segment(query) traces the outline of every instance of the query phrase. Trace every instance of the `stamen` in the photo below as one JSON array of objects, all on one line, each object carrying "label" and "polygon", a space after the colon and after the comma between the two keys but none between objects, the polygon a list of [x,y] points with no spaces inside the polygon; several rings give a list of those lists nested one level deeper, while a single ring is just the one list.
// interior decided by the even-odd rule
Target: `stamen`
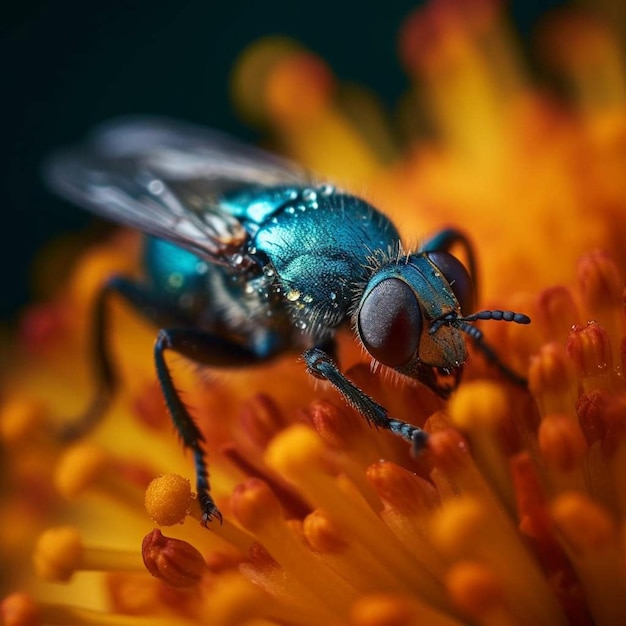
[{"label": "stamen", "polygon": [[552,516],[562,536],[563,544],[582,583],[589,608],[597,624],[626,623],[626,605],[623,601],[626,590],[626,580],[622,559],[623,552],[620,545],[618,530],[615,520],[608,511],[583,494],[572,492],[560,496],[552,505]]},{"label": "stamen", "polygon": [[531,359],[528,376],[530,390],[537,401],[542,415],[553,413],[561,413],[574,415],[576,398],[578,397],[578,382],[574,366],[563,347],[555,342],[551,342],[543,345],[536,356]]},{"label": "stamen", "polygon": [[262,467],[257,467],[233,444],[225,444],[220,451],[224,458],[227,459],[243,473],[247,477],[253,478],[258,478],[268,484],[274,493],[279,499],[283,508],[289,517],[302,518],[310,512],[310,508],[288,484],[278,475],[264,467],[259,459],[258,464]]},{"label": "stamen", "polygon": [[[149,516],[155,523],[165,526],[170,526],[183,523],[186,517],[191,517],[202,524],[203,518],[198,501],[192,493],[190,483],[186,478],[173,474],[167,474],[154,479],[150,484],[145,495],[145,506]],[[243,554],[247,554],[254,541],[252,537],[233,524],[228,519],[224,519],[221,524],[211,524],[210,529],[213,533],[236,548]],[[201,535],[208,533],[203,527]],[[197,532],[195,537],[200,536]]]},{"label": "stamen", "polygon": [[435,544],[447,558],[454,562],[467,560],[476,561],[493,571],[499,580],[511,611],[515,615],[524,615],[529,623],[555,624],[563,622],[563,615],[543,574],[529,555],[518,534],[507,518],[501,515],[493,515],[493,510],[485,508],[482,501],[472,497],[463,497],[445,501],[440,512],[433,516],[431,527],[431,536]]},{"label": "stamen", "polygon": [[279,502],[265,484],[257,479],[250,479],[244,484],[237,487],[233,493],[232,500],[233,513],[245,529],[253,533],[285,571],[296,578],[304,589],[308,590],[316,597],[324,597],[327,609],[336,615],[345,615],[351,602],[356,598],[355,590],[344,581],[314,559],[311,554],[293,534],[283,518]]},{"label": "stamen", "polygon": [[624,285],[619,268],[606,252],[597,250],[584,256],[578,261],[577,269],[579,288],[587,312],[588,318],[596,320],[608,333],[612,346],[618,347],[625,333],[625,321],[623,311],[623,299]]},{"label": "stamen", "polygon": [[163,618],[150,615],[145,617],[116,614],[109,612],[102,612],[65,605],[45,603],[35,603],[28,595],[21,593],[15,593],[4,599],[0,606],[0,614],[4,626],[66,626],[70,624],[74,626],[193,626],[198,623],[178,616],[173,618]]},{"label": "stamen", "polygon": [[345,535],[331,517],[323,511],[317,509],[304,520],[303,529],[305,539],[321,560],[344,579],[349,580],[351,585],[360,593],[372,592],[380,588],[397,589],[406,587],[404,581],[400,580],[380,562],[376,560],[365,546]]},{"label": "stamen", "polygon": [[158,525],[169,526],[183,522],[190,510],[193,499],[190,481],[176,474],[167,474],[156,478],[151,482],[146,491],[144,502],[146,510],[151,519]]},{"label": "stamen", "polygon": [[594,389],[604,389],[609,390],[613,389],[612,380],[612,369],[613,365],[610,341],[606,330],[596,322],[588,322],[586,327],[577,326],[572,329],[567,339],[566,350],[574,364],[585,391],[590,391]]},{"label": "stamen", "polygon": [[178,588],[187,588],[197,585],[204,574],[208,573],[208,568],[200,552],[187,542],[163,536],[159,529],[155,529],[145,536],[142,543],[142,555],[145,566],[152,575],[170,586]]},{"label": "stamen", "polygon": [[124,466],[127,462],[117,459],[102,448],[89,443],[80,443],[68,449],[57,465],[54,476],[54,483],[59,492],[66,498],[71,500],[76,499],[88,490],[96,492],[113,500],[133,512],[141,514],[143,507],[143,489],[141,485],[132,484],[128,477],[128,472]]},{"label": "stamen", "polygon": [[441,579],[446,568],[441,557],[433,548],[428,532],[430,517],[439,505],[439,496],[432,484],[388,461],[381,461],[367,468],[367,479],[374,487],[385,503],[384,509],[380,512],[380,516],[389,528],[424,567],[437,578]]},{"label": "stamen", "polygon": [[[559,585],[554,589],[563,607],[571,611],[572,600],[567,595],[570,589],[576,587],[577,583],[572,569],[556,537],[554,526],[548,511],[548,501],[543,491],[543,487],[538,474],[537,469],[527,452],[523,452],[512,458],[512,471],[516,487],[519,523],[519,529],[528,540],[537,558],[543,569],[548,580],[559,580]],[[583,606],[579,602],[576,609],[581,610]]]},{"label": "stamen", "polygon": [[268,593],[236,572],[228,572],[214,579],[204,605],[203,613],[197,623],[233,625],[250,623],[277,624],[292,624],[296,626],[313,626],[330,622],[333,618],[321,603],[310,600],[306,590],[300,590],[295,603],[291,597],[288,601],[283,601],[279,594]]},{"label": "stamen", "polygon": [[297,486],[303,495],[316,507],[332,513],[333,519],[345,535],[367,547],[377,559],[399,579],[409,583],[413,592],[428,599],[433,604],[445,610],[447,604],[439,582],[434,580],[409,554],[399,541],[363,501],[356,498],[354,493],[345,491],[330,473],[330,468],[339,461],[333,458],[314,432],[303,426],[293,426],[282,433],[273,441],[266,453],[266,461]]},{"label": "stamen", "polygon": [[588,445],[577,421],[568,415],[553,413],[546,416],[540,426],[538,434],[538,442],[541,453],[548,467],[551,471],[550,480],[554,480],[559,490],[572,489],[585,491],[585,484],[583,474],[583,462],[588,449]]},{"label": "stamen", "polygon": [[36,571],[41,578],[48,581],[63,582],[69,581],[76,571],[143,571],[143,565],[140,556],[136,551],[107,548],[99,548],[84,545],[77,529],[73,527],[65,526],[47,530],[40,536],[35,550],[34,561]]},{"label": "stamen", "polygon": [[257,452],[264,450],[271,439],[283,428],[288,424],[287,420],[282,412],[270,396],[263,394],[258,394],[246,402],[240,414],[240,419],[241,429],[245,436],[241,438],[253,442]]},{"label": "stamen", "polygon": [[378,437],[371,437],[371,430],[363,419],[354,412],[340,408],[327,401],[322,400],[313,403],[307,412],[312,425],[322,438],[332,449],[341,450],[352,456],[357,455],[356,460],[361,461],[363,465],[367,465],[371,458],[377,458],[382,454],[383,440]]},{"label": "stamen", "polygon": [[593,494],[604,502],[608,502],[612,499],[613,493],[611,474],[603,444],[607,436],[607,427],[606,414],[610,401],[611,393],[604,390],[594,390],[579,396],[576,407],[581,428],[589,447],[584,469],[589,492]]},{"label": "stamen", "polygon": [[505,504],[509,511],[514,511],[514,496],[508,462],[499,439],[499,430],[509,418],[510,411],[506,394],[501,386],[485,382],[472,382],[460,388],[449,404],[449,411],[454,423],[468,438],[476,463],[483,475]]},{"label": "stamen", "polygon": [[589,392],[581,394],[577,400],[576,405],[576,411],[582,431],[589,445],[590,446],[605,439],[607,432],[605,417],[606,410],[609,403],[609,394],[603,390],[593,390]]},{"label": "stamen", "polygon": [[461,622],[437,611],[413,597],[377,593],[360,598],[353,606],[350,615],[350,626],[420,626],[426,624],[430,626],[461,626]]},{"label": "stamen", "polygon": [[581,324],[581,319],[575,302],[570,290],[562,286],[557,286],[543,290],[537,300],[537,321],[542,329],[545,339],[559,345],[565,341],[573,325]]},{"label": "stamen", "polygon": [[514,626],[520,623],[518,618],[513,614],[508,606],[501,583],[496,573],[486,566],[472,561],[462,561],[451,568],[446,578],[448,589],[455,604],[460,610],[478,623],[484,626]]}]

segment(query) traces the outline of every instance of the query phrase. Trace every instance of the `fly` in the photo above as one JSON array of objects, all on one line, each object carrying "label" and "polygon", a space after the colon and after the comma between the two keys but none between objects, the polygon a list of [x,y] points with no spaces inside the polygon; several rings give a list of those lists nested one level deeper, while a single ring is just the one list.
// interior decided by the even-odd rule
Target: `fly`
[{"label": "fly", "polygon": [[[347,325],[374,362],[427,386],[444,399],[458,386],[467,354],[464,336],[469,336],[489,360],[512,381],[525,386],[525,381],[501,362],[473,323],[478,320],[500,320],[527,325],[529,317],[510,311],[473,311],[475,264],[472,247],[463,233],[451,227],[438,233],[414,251],[404,251],[397,229],[387,217],[363,200],[327,184],[321,184],[296,165],[212,131],[169,120],[138,118],[103,125],[83,145],[55,154],[47,164],[46,175],[51,187],[62,196],[108,219],[145,232],[144,260],[145,280],[139,283],[121,276],[109,278],[95,302],[94,343],[99,390],[85,414],[66,429],[68,440],[86,432],[103,414],[118,383],[106,345],[107,303],[110,293],[119,294],[159,328],[154,347],[155,368],[167,408],[185,447],[193,451],[197,492],[205,523],[222,517],[211,496],[202,435],[176,390],[163,354],[169,350],[211,367],[244,367],[262,363],[288,351],[299,351],[310,373],[334,386],[348,403],[376,427],[386,429],[408,441],[415,452],[423,448],[428,437],[422,429],[396,419],[343,375],[335,360],[335,333]],[[450,251],[454,246],[464,249],[468,270]]]}]

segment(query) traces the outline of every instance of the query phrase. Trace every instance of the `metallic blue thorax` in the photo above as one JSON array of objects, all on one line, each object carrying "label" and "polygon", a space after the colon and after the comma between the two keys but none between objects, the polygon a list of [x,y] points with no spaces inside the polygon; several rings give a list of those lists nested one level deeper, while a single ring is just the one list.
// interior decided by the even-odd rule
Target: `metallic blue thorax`
[{"label": "metallic blue thorax", "polygon": [[220,208],[238,219],[250,235],[241,254],[252,257],[256,262],[242,274],[207,262],[175,245],[151,238],[147,242],[145,253],[146,270],[155,289],[167,294],[188,310],[198,325],[245,337],[258,351],[271,352],[289,346],[313,345],[330,335],[347,317],[371,272],[372,254],[378,251],[385,253],[397,250],[400,236],[391,222],[363,200],[335,191],[332,187],[302,188],[282,187],[246,187],[233,190],[219,200]]}]

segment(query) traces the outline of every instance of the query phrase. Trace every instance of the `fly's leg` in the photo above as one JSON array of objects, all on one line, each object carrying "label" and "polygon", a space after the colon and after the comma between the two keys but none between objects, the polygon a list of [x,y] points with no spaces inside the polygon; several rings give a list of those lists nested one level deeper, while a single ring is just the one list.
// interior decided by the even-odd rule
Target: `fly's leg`
[{"label": "fly's leg", "polygon": [[190,449],[194,457],[197,495],[205,524],[215,518],[221,522],[222,518],[210,494],[210,486],[208,478],[208,466],[204,449],[204,438],[176,390],[168,367],[164,357],[164,351],[169,350],[202,364],[215,366],[242,367],[257,363],[265,359],[245,347],[216,335],[190,328],[161,329],[155,342],[154,351],[156,371],[169,414],[185,448]]},{"label": "fly's leg", "polygon": [[120,276],[113,276],[103,286],[96,298],[94,312],[92,346],[96,380],[98,387],[88,408],[77,418],[62,427],[59,433],[60,438],[65,441],[73,441],[88,433],[99,423],[110,404],[119,382],[112,364],[107,340],[109,327],[108,302],[113,294],[118,294],[146,317],[158,326],[169,325],[185,325],[189,323],[184,313],[151,292],[147,287]]},{"label": "fly's leg", "polygon": [[379,428],[388,430],[411,444],[413,453],[418,453],[425,447],[428,436],[426,432],[420,428],[400,420],[389,417],[387,410],[372,399],[342,374],[336,364],[327,353],[317,347],[304,352],[303,358],[307,365],[308,371],[317,378],[329,381],[350,406],[363,415],[368,422]]},{"label": "fly's leg", "polygon": [[222,519],[210,495],[207,464],[203,447],[204,438],[175,389],[171,375],[163,354],[165,350],[171,350],[201,364],[230,367],[242,367],[257,363],[268,357],[259,355],[241,345],[218,336],[193,328],[191,319],[171,301],[167,301],[152,292],[145,286],[122,277],[113,277],[104,286],[96,302],[94,340],[96,371],[99,383],[98,391],[88,411],[61,434],[67,439],[73,439],[85,433],[99,421],[109,404],[118,383],[106,344],[107,326],[106,303],[113,292],[119,294],[137,310],[158,326],[173,325],[177,327],[160,330],[155,343],[154,354],[157,376],[173,423],[185,447],[190,449],[194,456],[197,494],[205,523],[214,518]]}]

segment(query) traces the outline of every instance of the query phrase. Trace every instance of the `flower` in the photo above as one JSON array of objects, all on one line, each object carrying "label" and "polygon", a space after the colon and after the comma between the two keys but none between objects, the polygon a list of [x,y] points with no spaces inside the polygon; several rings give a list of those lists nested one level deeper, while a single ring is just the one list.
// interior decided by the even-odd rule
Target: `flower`
[{"label": "flower", "polygon": [[[313,385],[293,354],[261,369],[203,376],[183,361],[171,362],[175,377],[207,440],[213,491],[225,519],[204,529],[188,478],[191,468],[171,432],[150,360],[154,331],[120,302],[113,303],[111,341],[122,385],[105,422],[71,447],[61,445],[49,426],[81,410],[93,390],[86,355],[90,311],[100,284],[112,273],[136,273],[138,235],[125,232],[77,254],[70,278],[53,298],[27,310],[5,368],[0,416],[5,472],[0,544],[10,592],[1,605],[5,624],[355,624],[608,624],[625,622],[624,512],[626,508],[626,423],[624,281],[624,214],[626,197],[620,175],[626,158],[625,78],[610,25],[571,9],[550,19],[540,34],[539,48],[572,94],[561,101],[532,85],[497,2],[433,0],[408,18],[400,35],[400,53],[414,85],[397,115],[408,137],[401,148],[370,93],[340,84],[320,59],[287,39],[266,39],[244,52],[233,76],[233,94],[244,116],[270,133],[277,146],[309,167],[369,197],[388,212],[406,235],[421,235],[451,222],[465,227],[481,258],[481,294],[497,306],[526,311],[534,321],[530,327],[491,324],[484,332],[506,363],[529,378],[528,391],[505,381],[477,354],[471,353],[463,383],[447,404],[421,386],[394,386],[370,370],[348,335],[340,338],[340,362],[351,379],[399,417],[424,426],[430,435],[426,453],[414,459],[404,442],[370,427],[330,389]],[[62,275],[65,267],[57,250],[45,259],[47,277]],[[47,582],[38,582],[28,566],[33,550],[36,573]],[[420,133],[428,121],[432,136]]]}]

